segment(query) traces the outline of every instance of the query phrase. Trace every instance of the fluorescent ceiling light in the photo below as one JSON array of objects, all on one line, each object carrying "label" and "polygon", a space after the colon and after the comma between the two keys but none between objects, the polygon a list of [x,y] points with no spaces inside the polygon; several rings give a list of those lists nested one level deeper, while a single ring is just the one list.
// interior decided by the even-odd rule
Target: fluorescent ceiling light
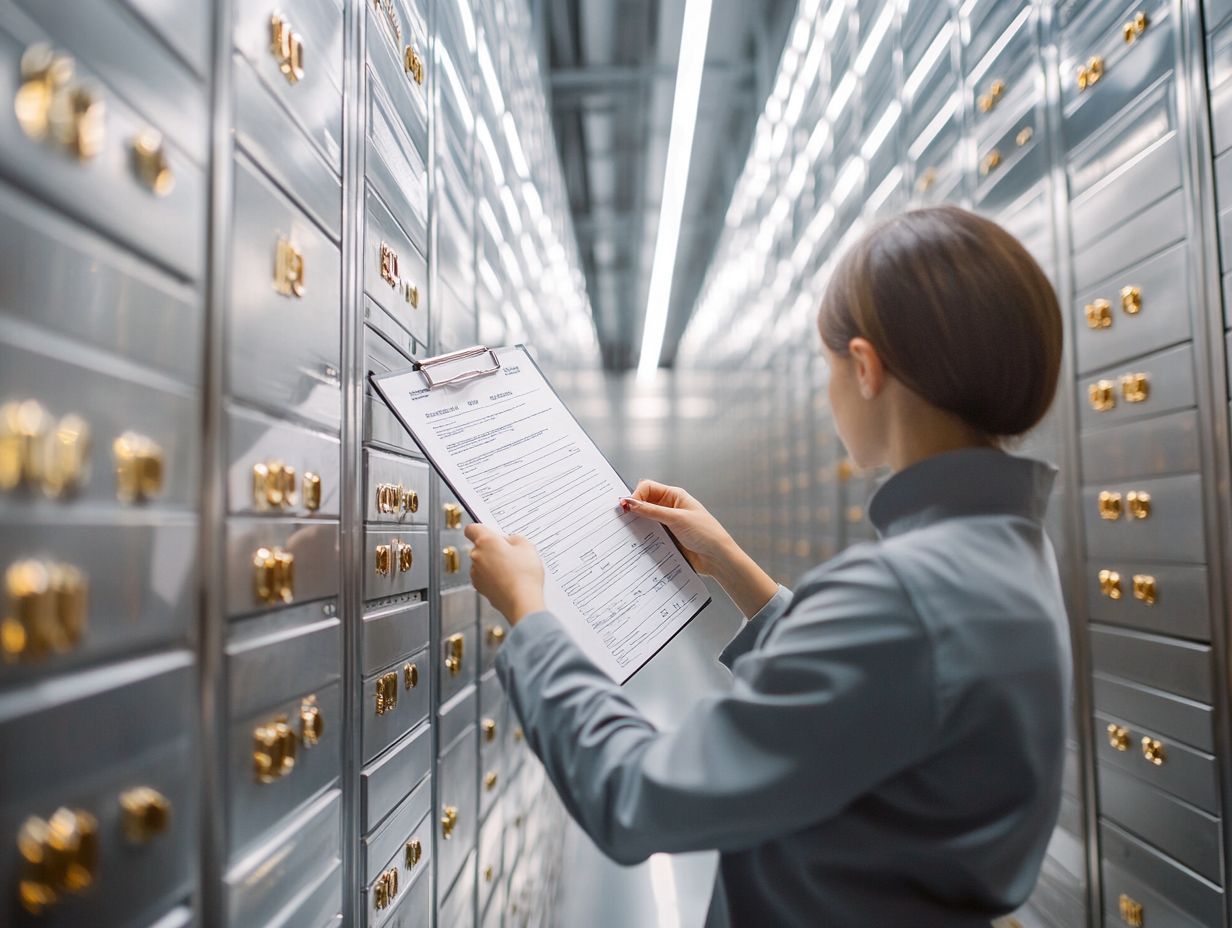
[{"label": "fluorescent ceiling light", "polygon": [[494,141],[487,126],[486,120],[480,119],[476,125],[476,135],[486,155],[495,180],[497,184],[503,186],[505,182],[504,173]]},{"label": "fluorescent ceiling light", "polygon": [[524,150],[521,144],[512,114],[506,112],[502,119],[503,129],[515,170],[520,177],[529,177],[530,170]]},{"label": "fluorescent ceiling light", "polygon": [[638,376],[644,379],[652,375],[658,366],[665,332],[694,136],[709,31],[712,0],[686,0],[668,146],[663,192],[645,316]]},{"label": "fluorescent ceiling light", "polygon": [[480,71],[496,114],[499,115],[503,113],[505,108],[498,78],[490,54],[487,43],[483,42],[478,46],[478,59]]}]

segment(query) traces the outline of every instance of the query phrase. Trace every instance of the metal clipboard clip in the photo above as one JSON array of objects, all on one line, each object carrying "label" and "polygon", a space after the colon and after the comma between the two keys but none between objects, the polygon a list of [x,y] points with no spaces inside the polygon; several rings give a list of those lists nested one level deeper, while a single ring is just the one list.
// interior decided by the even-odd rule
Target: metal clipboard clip
[{"label": "metal clipboard clip", "polygon": [[[484,346],[473,347],[415,362],[414,369],[423,373],[430,389],[464,382],[497,373],[501,370],[501,364],[495,349]],[[445,380],[434,380],[430,368],[485,355],[490,356],[492,367],[463,371]]]}]

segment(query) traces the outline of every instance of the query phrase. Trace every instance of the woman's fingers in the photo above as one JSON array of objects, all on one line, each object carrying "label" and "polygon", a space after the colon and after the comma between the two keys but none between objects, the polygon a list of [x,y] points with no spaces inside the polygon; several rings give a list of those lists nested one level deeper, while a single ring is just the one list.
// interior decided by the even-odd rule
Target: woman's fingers
[{"label": "woman's fingers", "polygon": [[627,511],[631,511],[638,515],[668,526],[677,525],[683,514],[683,510],[647,502],[634,498],[625,497],[622,501],[622,507]]}]

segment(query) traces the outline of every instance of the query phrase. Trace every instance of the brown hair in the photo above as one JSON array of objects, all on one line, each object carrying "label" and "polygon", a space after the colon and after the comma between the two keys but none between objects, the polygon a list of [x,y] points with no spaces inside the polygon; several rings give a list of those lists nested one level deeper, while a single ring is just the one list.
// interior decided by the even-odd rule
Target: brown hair
[{"label": "brown hair", "polygon": [[878,225],[863,236],[840,261],[821,304],[820,321],[821,338],[831,351],[846,357],[851,339],[861,336],[873,344],[888,372],[925,400],[955,414],[979,432],[997,439],[1025,434],[1045,416],[1055,394],[1062,352],[1063,324],[1055,292],[1040,266],[1014,237],[993,222],[951,205],[912,211]]}]

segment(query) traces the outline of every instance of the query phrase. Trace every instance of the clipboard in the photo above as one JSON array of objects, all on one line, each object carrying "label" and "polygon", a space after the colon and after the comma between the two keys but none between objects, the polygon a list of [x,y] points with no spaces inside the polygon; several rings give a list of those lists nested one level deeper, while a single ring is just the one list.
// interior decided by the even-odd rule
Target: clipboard
[{"label": "clipboard", "polygon": [[[442,451],[441,443],[422,420],[416,420],[429,437],[421,436],[408,418],[414,416],[414,411],[406,412],[414,397],[426,404],[441,403],[443,394],[479,395],[476,382],[503,374],[506,381],[529,377],[532,369],[536,384],[547,388],[537,400],[541,405],[550,403],[561,420],[560,430],[572,434],[580,445],[582,437],[589,448],[581,457],[601,462],[613,478],[611,492],[611,510],[617,511],[616,498],[629,492],[628,485],[602,454],[523,344],[502,348],[479,345],[429,358],[415,361],[409,370],[369,376],[372,386],[410,435],[446,485],[474,522],[494,524],[503,531],[506,527],[498,518],[484,518],[487,513],[480,508],[486,504],[472,485],[461,485],[470,478],[459,474],[453,458]],[[596,614],[581,608],[575,608],[571,622],[562,614],[562,595],[551,595],[557,588],[556,577],[549,568],[545,591],[549,593],[549,605],[568,628],[572,623],[575,641],[618,682],[624,683],[646,664],[711,602],[708,589],[688,564],[678,543],[661,525],[635,517],[627,521],[622,515],[614,518],[647,538],[647,551],[652,551],[664,568],[664,579],[654,575],[642,583],[654,581],[651,592],[643,593],[643,587],[634,588],[629,614],[652,607],[651,600],[641,598],[653,594],[680,592],[680,601],[688,596],[687,607],[671,616],[670,623],[656,629],[641,643],[654,649],[636,657],[635,664],[626,672],[615,669],[616,652],[610,652],[604,663],[590,638],[602,624],[595,621]],[[620,551],[622,558],[613,571],[623,570],[625,562],[642,554]],[[550,482],[544,484],[544,500],[551,500]],[[658,619],[658,615],[653,614],[641,620],[648,625]],[[524,374],[518,367],[524,359],[530,366]],[[596,561],[591,568],[607,567],[610,562]],[[421,375],[417,381],[408,381],[406,376],[413,373]],[[515,532],[527,535],[538,544],[540,539],[530,532]],[[517,361],[512,363],[508,353],[515,351]],[[563,516],[559,523],[569,526],[569,519]],[[393,383],[398,383],[399,395],[394,395]],[[604,574],[600,572],[598,584],[604,584]],[[446,407],[452,418],[455,407]],[[607,612],[600,617],[610,623]],[[412,383],[417,384],[411,393],[407,393]],[[550,527],[556,528],[558,522],[549,522]],[[575,599],[569,598],[570,605],[576,606]],[[641,624],[632,626],[637,631]]]}]

